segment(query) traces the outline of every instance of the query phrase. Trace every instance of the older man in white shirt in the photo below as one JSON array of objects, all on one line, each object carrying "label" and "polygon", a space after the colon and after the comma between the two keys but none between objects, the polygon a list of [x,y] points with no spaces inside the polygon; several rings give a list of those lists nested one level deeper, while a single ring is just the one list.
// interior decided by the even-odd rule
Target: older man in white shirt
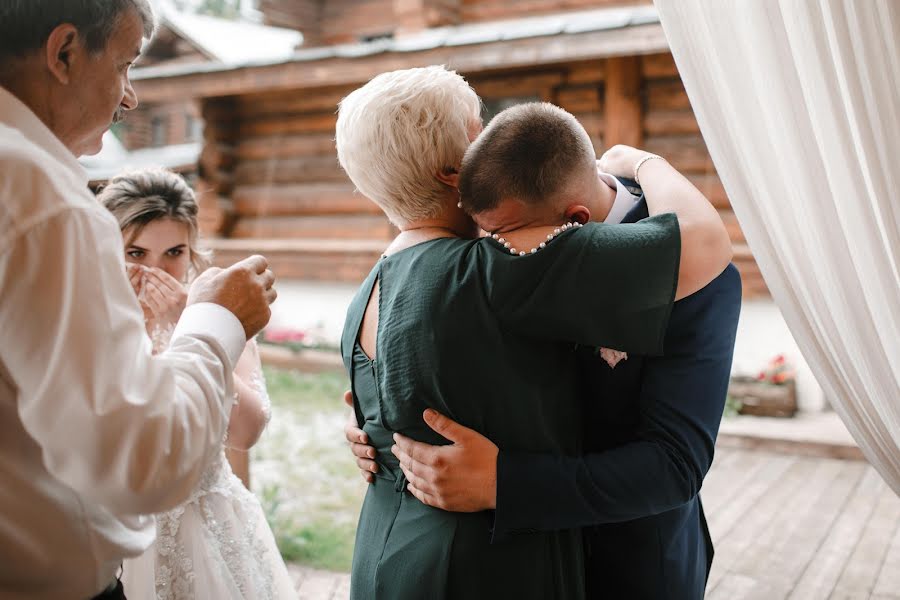
[{"label": "older man in white shirt", "polygon": [[138,304],[126,278],[120,233],[115,220],[93,199],[76,155],[97,152],[110,123],[138,105],[127,71],[155,24],[148,0],[4,0],[0,8],[0,483],[0,599],[124,597],[114,577],[122,559],[142,553],[156,534],[152,517],[139,516],[171,509],[188,497],[209,459],[219,451],[233,399],[231,372],[248,339],[269,321],[274,278],[263,257],[253,257],[226,270],[212,269],[196,280],[168,352],[153,357]]}]

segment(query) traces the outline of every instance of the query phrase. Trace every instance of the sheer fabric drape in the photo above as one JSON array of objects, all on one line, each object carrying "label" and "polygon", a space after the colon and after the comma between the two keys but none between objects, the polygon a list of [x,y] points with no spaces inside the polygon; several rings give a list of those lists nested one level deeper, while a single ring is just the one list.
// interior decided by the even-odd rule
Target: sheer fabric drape
[{"label": "sheer fabric drape", "polygon": [[900,494],[900,163],[900,2],[889,0],[765,0],[658,0],[654,1],[704,137],[750,247],[796,341],[831,402],[870,461],[895,491]]}]

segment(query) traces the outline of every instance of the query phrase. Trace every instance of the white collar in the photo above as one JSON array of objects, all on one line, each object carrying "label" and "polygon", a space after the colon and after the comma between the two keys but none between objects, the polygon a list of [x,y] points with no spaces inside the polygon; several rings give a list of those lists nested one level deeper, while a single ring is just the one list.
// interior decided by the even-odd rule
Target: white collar
[{"label": "white collar", "polygon": [[604,222],[608,224],[620,224],[622,221],[638,200],[638,197],[634,195],[615,177],[605,173],[599,173],[600,178],[610,187],[616,190],[616,196],[612,206]]},{"label": "white collar", "polygon": [[44,124],[30,108],[6,89],[0,86],[0,123],[18,131],[27,139],[47,152],[87,185],[88,177],[86,170],[80,165],[75,156],[71,153],[48,127]]}]

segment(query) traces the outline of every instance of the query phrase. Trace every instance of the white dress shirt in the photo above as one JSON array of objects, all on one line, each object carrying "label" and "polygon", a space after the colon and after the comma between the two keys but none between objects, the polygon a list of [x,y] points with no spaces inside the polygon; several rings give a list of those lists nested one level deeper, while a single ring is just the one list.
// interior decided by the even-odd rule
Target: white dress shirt
[{"label": "white dress shirt", "polygon": [[176,328],[170,350],[154,358],[135,295],[126,279],[122,238],[116,222],[88,191],[86,173],[51,131],[20,101],[0,87],[0,598],[58,599],[91,597],[111,583],[122,558],[138,555],[153,542],[155,527],[152,517],[138,516],[167,510],[187,499],[208,461],[219,453],[233,399],[231,372],[246,343],[243,327],[234,315],[217,304],[188,306]]},{"label": "white dress shirt", "polygon": [[598,175],[607,185],[616,191],[616,196],[612,206],[604,222],[608,224],[621,224],[622,220],[638,201],[639,197],[632,194],[618,179],[611,175],[602,172]]}]

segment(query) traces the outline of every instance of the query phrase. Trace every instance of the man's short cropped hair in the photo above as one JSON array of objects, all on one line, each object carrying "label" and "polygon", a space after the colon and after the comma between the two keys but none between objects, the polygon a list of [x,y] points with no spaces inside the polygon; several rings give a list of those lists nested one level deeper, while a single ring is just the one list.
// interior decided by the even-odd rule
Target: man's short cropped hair
[{"label": "man's short cropped hair", "polygon": [[588,168],[594,168],[596,155],[590,138],[580,123],[569,112],[549,103],[527,103],[514,106],[498,114],[465,153],[460,174],[459,187],[463,207],[470,215],[493,209],[504,199],[513,198],[528,204],[536,205],[561,198]]}]

